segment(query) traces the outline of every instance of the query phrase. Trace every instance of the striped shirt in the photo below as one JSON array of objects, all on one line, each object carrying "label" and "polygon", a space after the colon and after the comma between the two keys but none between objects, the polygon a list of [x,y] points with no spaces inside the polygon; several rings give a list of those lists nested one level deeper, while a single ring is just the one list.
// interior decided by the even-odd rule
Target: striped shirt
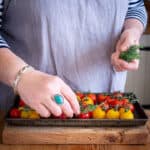
[{"label": "striped shirt", "polygon": [[[147,22],[147,15],[146,10],[144,5],[144,1],[142,0],[127,0],[129,1],[128,10],[126,15],[126,19],[133,18],[138,19],[143,25],[145,29]],[[0,30],[2,30],[2,20],[3,22],[2,18],[3,12],[4,0],[0,0]],[[0,48],[5,47],[10,48],[9,46],[2,36],[0,34]]]}]

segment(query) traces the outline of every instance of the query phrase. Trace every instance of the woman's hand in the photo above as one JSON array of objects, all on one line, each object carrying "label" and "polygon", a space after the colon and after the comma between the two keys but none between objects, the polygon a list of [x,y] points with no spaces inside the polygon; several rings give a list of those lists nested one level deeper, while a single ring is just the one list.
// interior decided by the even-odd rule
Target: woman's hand
[{"label": "woman's hand", "polygon": [[[21,79],[18,84],[17,89],[18,92],[21,97],[25,102],[28,105],[35,110],[43,117],[48,117],[52,114],[56,116],[60,116],[63,113],[67,115],[68,117],[72,117],[74,113],[77,114],[81,113],[80,112],[80,108],[78,102],[74,93],[69,86],[64,83],[59,77],[50,75],[47,74],[39,71],[33,70],[34,71],[27,72],[23,74],[22,73]],[[61,105],[55,104],[57,103],[53,100],[53,96],[56,94],[59,94],[63,96],[64,100],[64,103]]]},{"label": "woman's hand", "polygon": [[126,29],[121,35],[119,40],[118,41],[116,45],[116,51],[112,54],[111,61],[116,71],[124,71],[133,70],[137,70],[139,66],[139,60],[133,60],[133,61],[129,63],[119,58],[119,56],[122,51],[126,51],[131,45],[139,45],[139,41],[140,37],[139,32],[135,29]]}]

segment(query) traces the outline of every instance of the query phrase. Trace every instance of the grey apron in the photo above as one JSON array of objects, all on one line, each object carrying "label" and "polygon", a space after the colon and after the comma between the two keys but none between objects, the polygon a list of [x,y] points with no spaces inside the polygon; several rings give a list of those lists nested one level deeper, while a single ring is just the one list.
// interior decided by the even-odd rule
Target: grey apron
[{"label": "grey apron", "polygon": [[[126,72],[118,73],[114,71],[110,61],[111,54],[115,49],[115,45],[121,32],[128,7],[128,0],[51,0],[11,0],[5,16],[5,21],[3,27],[4,31],[4,35],[3,35],[11,47],[12,51],[23,59],[28,63],[41,71],[58,76],[66,82],[72,89],[85,92],[89,91],[94,92],[107,92],[119,90],[123,92],[126,79]],[[0,100],[1,106],[8,106],[11,104],[12,92],[8,92],[8,88],[0,92]],[[0,89],[4,89],[1,86]]]}]

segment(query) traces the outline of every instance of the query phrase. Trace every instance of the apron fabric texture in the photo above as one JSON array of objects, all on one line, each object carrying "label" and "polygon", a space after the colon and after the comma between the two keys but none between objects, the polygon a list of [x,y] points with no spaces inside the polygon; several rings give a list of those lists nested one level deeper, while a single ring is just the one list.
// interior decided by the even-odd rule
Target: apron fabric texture
[{"label": "apron fabric texture", "polygon": [[[54,0],[11,0],[5,16],[5,20],[3,24],[4,36],[14,53],[36,68],[42,71],[50,74],[57,75],[69,85],[72,89],[85,92],[89,91],[94,92],[109,92],[118,90],[123,91],[124,89],[126,78],[126,72],[121,72],[119,73],[114,71],[110,61],[111,54],[115,50],[115,46],[123,26],[128,7],[128,0],[120,1],[122,0]],[[8,87],[1,85],[0,88],[0,108],[8,108],[12,103],[13,95],[12,90],[10,91]]]}]

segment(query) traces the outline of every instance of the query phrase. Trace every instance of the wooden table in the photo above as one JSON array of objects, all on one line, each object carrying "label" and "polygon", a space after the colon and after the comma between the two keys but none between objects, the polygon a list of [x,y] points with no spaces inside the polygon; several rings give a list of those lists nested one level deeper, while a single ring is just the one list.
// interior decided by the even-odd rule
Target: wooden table
[{"label": "wooden table", "polygon": [[[78,145],[70,144],[66,145],[62,144],[57,145],[59,144],[54,144],[46,145],[48,144],[40,145],[36,144],[36,145],[6,145],[0,144],[0,150],[12,150],[10,149],[15,150],[13,149],[18,150],[30,150],[34,149],[39,150],[51,150],[49,149],[58,150],[117,150],[115,149],[122,150],[150,150],[150,141],[149,139],[149,144],[143,145],[118,145],[120,144],[114,145],[114,144],[112,145],[108,144],[110,145],[104,144],[101,145],[99,144]],[[0,120],[0,141],[2,144],[2,132],[4,123],[3,122],[1,117]],[[149,115],[150,117],[150,111],[147,111]],[[149,123],[150,125],[150,120]],[[150,132],[150,127],[149,130]]]}]

